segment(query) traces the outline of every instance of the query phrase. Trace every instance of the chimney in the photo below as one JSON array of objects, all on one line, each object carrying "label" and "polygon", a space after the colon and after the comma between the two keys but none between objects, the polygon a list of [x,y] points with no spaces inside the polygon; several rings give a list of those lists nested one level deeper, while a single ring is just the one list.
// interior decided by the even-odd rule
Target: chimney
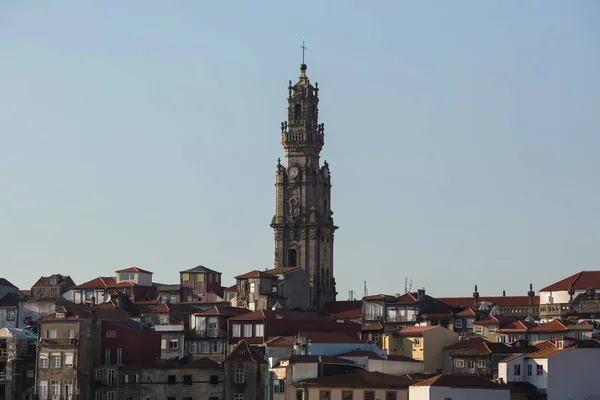
[{"label": "chimney", "polygon": [[506,293],[504,289],[503,291],[503,297],[507,296],[506,295]]},{"label": "chimney", "polygon": [[322,356],[319,356],[318,361],[318,377],[323,377],[324,375],[324,371],[323,360]]},{"label": "chimney", "polygon": [[96,304],[96,300],[95,296],[92,296],[91,299],[91,306],[95,306]]},{"label": "chimney", "polygon": [[423,299],[425,296],[425,290],[423,287],[422,289],[418,289],[417,291],[417,295],[418,299],[419,300]]}]

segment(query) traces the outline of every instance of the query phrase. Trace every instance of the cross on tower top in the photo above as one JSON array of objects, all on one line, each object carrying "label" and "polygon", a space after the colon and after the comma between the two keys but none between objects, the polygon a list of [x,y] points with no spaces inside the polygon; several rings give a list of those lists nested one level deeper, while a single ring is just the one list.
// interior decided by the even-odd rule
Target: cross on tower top
[{"label": "cross on tower top", "polygon": [[307,48],[306,49],[305,44],[304,37],[302,43],[301,49],[302,47],[302,64],[306,63],[305,62],[305,51]]}]

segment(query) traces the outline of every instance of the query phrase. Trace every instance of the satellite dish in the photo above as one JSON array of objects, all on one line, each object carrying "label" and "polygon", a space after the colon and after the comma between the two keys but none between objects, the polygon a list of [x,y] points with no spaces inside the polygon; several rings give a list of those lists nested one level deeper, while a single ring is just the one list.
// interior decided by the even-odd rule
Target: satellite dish
[{"label": "satellite dish", "polygon": [[110,301],[111,297],[109,294],[104,294],[102,299],[104,300],[101,302],[105,303],[109,301]]}]

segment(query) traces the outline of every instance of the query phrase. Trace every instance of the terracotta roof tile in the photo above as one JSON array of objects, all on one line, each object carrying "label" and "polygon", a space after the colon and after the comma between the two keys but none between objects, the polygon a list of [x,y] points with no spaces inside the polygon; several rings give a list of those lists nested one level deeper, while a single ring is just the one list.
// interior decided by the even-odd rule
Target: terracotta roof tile
[{"label": "terracotta roof tile", "polygon": [[414,294],[410,293],[405,293],[405,294],[398,296],[395,301],[398,302],[413,302],[413,303],[418,301],[418,299]]},{"label": "terracotta roof tile", "polygon": [[198,266],[187,270],[181,271],[179,272],[181,273],[210,273],[221,274],[220,272],[207,268],[201,265]]},{"label": "terracotta roof tile", "polygon": [[529,332],[533,333],[548,332],[562,332],[567,330],[568,329],[566,324],[561,321],[557,319],[555,319],[545,324],[534,327],[529,330]]},{"label": "terracotta roof tile", "polygon": [[422,336],[423,332],[434,329],[445,329],[438,326],[411,326],[403,328],[401,331],[400,329],[399,335],[405,337],[413,337]]},{"label": "terracotta roof tile", "polygon": [[504,333],[523,333],[528,331],[537,325],[527,321],[521,320],[516,320],[502,326],[497,332]]},{"label": "terracotta roof tile", "polygon": [[228,317],[232,317],[250,313],[249,309],[238,307],[226,306],[218,305],[202,311],[197,314],[200,315],[216,315]]},{"label": "terracotta roof tile", "polygon": [[226,288],[225,290],[224,288],[224,292],[237,292],[237,284],[235,284],[231,286]]},{"label": "terracotta roof tile", "polygon": [[474,337],[464,341],[445,347],[450,350],[469,348],[483,346],[483,343],[487,342],[484,338],[480,337]]},{"label": "terracotta roof tile", "polygon": [[31,297],[31,290],[20,290],[21,293],[26,297]]},{"label": "terracotta roof tile", "polygon": [[304,270],[300,267],[281,267],[272,269],[264,271],[269,274],[277,274],[275,275],[285,274],[299,270]]},{"label": "terracotta roof tile", "polygon": [[99,277],[92,280],[79,285],[73,287],[73,289],[83,289],[106,288],[117,288],[130,287],[139,286],[131,282],[123,282],[117,283],[114,277]]},{"label": "terracotta roof tile", "polygon": [[332,315],[336,317],[336,318],[345,319],[358,319],[362,318],[362,309],[358,309],[354,310],[350,310],[333,313]]},{"label": "terracotta roof tile", "polygon": [[266,361],[262,355],[255,350],[251,348],[248,344],[246,340],[241,340],[234,349],[229,355],[224,362],[245,362],[262,363],[266,363]]},{"label": "terracotta roof tile", "polygon": [[550,285],[540,290],[541,291],[567,291],[572,283],[572,288],[575,290],[585,290],[590,287],[596,289],[600,288],[600,271],[582,271],[566,278],[562,280]]},{"label": "terracotta roof tile", "polygon": [[474,376],[448,375],[438,375],[412,385],[413,386],[431,386],[440,387],[463,388],[495,389],[503,389],[503,386],[493,382],[490,380],[485,378]]},{"label": "terracotta roof tile", "polygon": [[351,360],[345,359],[338,356],[330,356],[308,355],[290,355],[279,360],[281,361],[286,361],[290,364],[303,363],[316,363],[320,361],[324,363],[337,364],[345,364],[354,365],[357,363]]},{"label": "terracotta roof tile", "polygon": [[473,317],[477,316],[477,314],[472,308],[468,308],[456,314],[458,316]]},{"label": "terracotta roof tile", "polygon": [[149,271],[133,266],[135,267],[132,267],[115,271],[117,273],[143,273],[152,274],[154,273]]},{"label": "terracotta roof tile", "polygon": [[379,322],[378,322],[370,324],[364,325],[363,325],[361,329],[363,331],[373,331],[382,330],[384,329],[383,325]]},{"label": "terracotta roof tile", "polygon": [[356,370],[355,372],[351,372],[344,374],[334,375],[306,380],[295,385],[323,387],[338,387],[361,388],[406,388],[415,382],[411,379],[400,376],[389,375],[378,372],[370,372],[363,370]]},{"label": "terracotta roof tile", "polygon": [[[61,285],[71,277],[60,274],[55,274],[48,276],[44,277],[44,276],[40,277],[36,283],[32,286],[33,288],[42,287],[46,287],[59,286]],[[54,284],[50,283],[51,282],[51,278],[52,276],[56,276],[61,278],[61,279],[58,283]]]},{"label": "terracotta roof tile", "polygon": [[382,294],[378,294],[376,295],[372,295],[363,297],[362,300],[365,301],[385,301],[383,300],[389,299],[389,300],[393,299],[393,296],[386,295]]},{"label": "terracotta roof tile", "polygon": [[273,279],[277,279],[277,276],[266,272],[257,270],[253,270],[244,274],[236,276],[235,279],[253,279],[262,278]]},{"label": "terracotta roof tile", "polygon": [[391,361],[395,361],[410,362],[422,363],[422,361],[411,358],[406,356],[396,355],[387,355],[387,360]]}]

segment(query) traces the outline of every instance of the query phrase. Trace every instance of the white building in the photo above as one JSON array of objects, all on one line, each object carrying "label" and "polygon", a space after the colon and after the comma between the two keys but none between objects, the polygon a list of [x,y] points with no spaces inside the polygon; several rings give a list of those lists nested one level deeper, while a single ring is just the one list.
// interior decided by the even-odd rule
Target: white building
[{"label": "white building", "polygon": [[596,399],[600,397],[600,382],[597,371],[593,366],[600,365],[600,347],[594,342],[579,342],[575,343],[559,340],[554,347],[527,354],[520,354],[512,356],[499,362],[499,378],[508,383],[529,383],[537,387],[539,393],[547,393],[547,400],[577,400]]},{"label": "white building", "polygon": [[485,378],[473,376],[445,375],[438,375],[410,386],[409,391],[409,400],[446,400],[450,399],[455,400],[510,400],[510,390],[505,386],[493,382]]}]

